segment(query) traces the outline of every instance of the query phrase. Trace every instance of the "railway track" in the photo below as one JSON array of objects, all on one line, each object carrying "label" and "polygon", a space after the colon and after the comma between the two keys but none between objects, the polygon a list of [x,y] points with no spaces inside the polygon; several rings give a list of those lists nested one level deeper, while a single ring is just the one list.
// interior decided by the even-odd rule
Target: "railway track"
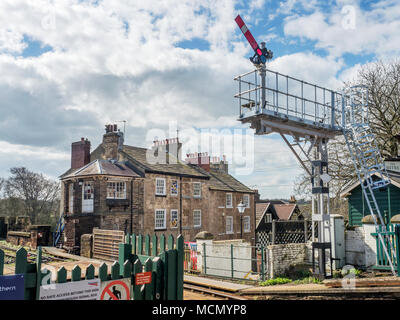
[{"label": "railway track", "polygon": [[246,298],[225,290],[218,289],[197,285],[192,284],[184,283],[184,290],[188,290],[192,292],[201,293],[201,294],[221,298],[228,300],[247,300]]},{"label": "railway track", "polygon": [[[3,250],[6,257],[9,257],[9,260],[7,264],[16,262],[15,261],[16,255],[16,253],[18,249],[1,245],[0,244],[0,249],[2,249]],[[67,259],[64,259],[52,256],[43,256],[42,254],[42,262],[47,263],[45,262],[50,262],[57,261],[62,262],[66,260]],[[34,263],[36,260],[37,255],[36,253],[31,251],[27,251],[28,256],[27,257],[27,258],[30,263]]]}]

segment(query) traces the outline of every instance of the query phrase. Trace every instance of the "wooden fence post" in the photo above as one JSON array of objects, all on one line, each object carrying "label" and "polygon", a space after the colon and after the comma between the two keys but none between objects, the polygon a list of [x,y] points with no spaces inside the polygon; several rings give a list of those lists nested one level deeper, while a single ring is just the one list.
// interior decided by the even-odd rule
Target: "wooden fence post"
[{"label": "wooden fence post", "polygon": [[71,279],[73,281],[81,281],[81,276],[82,276],[81,272],[81,268],[77,265],[76,264],[72,270]]},{"label": "wooden fence post", "polygon": [[142,265],[139,259],[137,259],[134,264],[133,268],[134,274],[134,280],[133,284],[134,292],[134,300],[143,300],[143,292],[140,285],[135,285],[136,275],[137,273],[141,273],[143,268],[142,269]]},{"label": "wooden fence post", "polygon": [[108,279],[108,268],[107,264],[103,262],[100,266],[99,269],[98,278],[99,276],[100,281],[107,281]]},{"label": "wooden fence post", "polygon": [[167,300],[168,286],[168,265],[169,267],[168,260],[169,258],[167,252],[165,251],[159,255],[162,262],[163,269],[162,290],[162,300]]},{"label": "wooden fence post", "polygon": [[178,235],[176,244],[177,254],[178,255],[177,260],[177,300],[183,300],[183,292],[184,272],[184,239],[182,235]]},{"label": "wooden fence post", "polygon": [[149,256],[150,254],[150,236],[148,233],[145,237],[145,255]]},{"label": "wooden fence post", "polygon": [[131,237],[131,241],[132,249],[133,254],[137,254],[136,243],[137,242],[136,239],[136,235],[134,232]]},{"label": "wooden fence post", "polygon": [[152,256],[156,256],[157,255],[158,245],[158,239],[156,234],[154,234],[152,238]]},{"label": "wooden fence post", "polygon": [[160,238],[160,252],[159,252],[160,254],[166,251],[166,241],[165,236],[163,233]]},{"label": "wooden fence post", "polygon": [[111,269],[111,279],[114,280],[120,279],[120,271],[121,273],[120,264],[116,261],[112,264]]},{"label": "wooden fence post", "polygon": [[163,299],[163,267],[162,260],[159,258],[161,257],[157,257],[153,259],[153,276],[155,276],[154,283],[154,298],[155,300],[159,300]]},{"label": "wooden fence post", "polygon": [[168,264],[167,279],[168,285],[167,296],[167,300],[176,300],[177,298],[177,251],[174,249],[167,251],[168,259]]},{"label": "wooden fence post", "polygon": [[135,254],[142,255],[143,253],[143,236],[140,234],[139,233],[137,244],[137,253]]},{"label": "wooden fence post", "polygon": [[63,265],[57,272],[57,283],[63,283],[67,282],[67,271]]},{"label": "wooden fence post", "polygon": [[[154,287],[155,281],[152,273],[152,279],[151,283],[145,285],[145,300],[152,300],[154,296]],[[153,263],[150,258],[148,258],[145,263],[145,271],[148,272],[152,272],[153,267]]]},{"label": "wooden fence post", "polygon": [[125,261],[128,260],[132,262],[132,245],[128,243],[120,243],[119,246],[119,256],[118,260],[120,267],[120,273],[123,274],[124,266]]},{"label": "wooden fence post", "polygon": [[85,275],[85,279],[90,280],[94,279],[95,277],[95,269],[93,265],[91,263],[86,269]]}]

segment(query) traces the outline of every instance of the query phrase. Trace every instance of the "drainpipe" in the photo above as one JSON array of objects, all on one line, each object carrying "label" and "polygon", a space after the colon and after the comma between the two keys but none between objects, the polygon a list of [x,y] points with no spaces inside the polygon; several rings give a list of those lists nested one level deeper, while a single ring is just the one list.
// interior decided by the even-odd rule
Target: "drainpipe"
[{"label": "drainpipe", "polygon": [[182,213],[183,215],[182,208],[182,176],[180,176],[179,179],[179,232],[182,236]]},{"label": "drainpipe", "polygon": [[131,181],[131,205],[130,222],[130,233],[132,236],[133,232],[133,178]]}]

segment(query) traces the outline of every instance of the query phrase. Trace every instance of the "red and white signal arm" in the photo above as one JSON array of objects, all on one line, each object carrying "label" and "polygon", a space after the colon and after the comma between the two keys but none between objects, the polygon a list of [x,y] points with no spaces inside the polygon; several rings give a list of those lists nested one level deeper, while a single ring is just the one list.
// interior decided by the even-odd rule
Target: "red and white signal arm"
[{"label": "red and white signal arm", "polygon": [[123,279],[106,281],[101,283],[100,298],[100,300],[130,300],[131,298],[131,282],[130,278],[125,278]]}]

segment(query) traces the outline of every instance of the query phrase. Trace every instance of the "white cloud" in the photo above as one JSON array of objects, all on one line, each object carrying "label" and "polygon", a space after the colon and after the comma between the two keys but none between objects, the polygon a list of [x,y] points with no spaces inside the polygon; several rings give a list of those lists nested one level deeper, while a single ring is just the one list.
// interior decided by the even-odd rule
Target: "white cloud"
[{"label": "white cloud", "polygon": [[324,12],[317,10],[308,15],[296,15],[286,18],[284,29],[285,35],[298,37],[310,40],[316,41],[316,48],[326,49],[333,56],[339,57],[346,53],[357,54],[361,55],[366,54],[376,54],[380,57],[388,57],[398,55],[400,48],[400,36],[397,31],[400,26],[400,4],[397,2],[385,2],[379,5],[373,6],[371,10],[367,11],[362,9],[356,4],[350,4],[345,3],[332,7],[331,12]]}]

